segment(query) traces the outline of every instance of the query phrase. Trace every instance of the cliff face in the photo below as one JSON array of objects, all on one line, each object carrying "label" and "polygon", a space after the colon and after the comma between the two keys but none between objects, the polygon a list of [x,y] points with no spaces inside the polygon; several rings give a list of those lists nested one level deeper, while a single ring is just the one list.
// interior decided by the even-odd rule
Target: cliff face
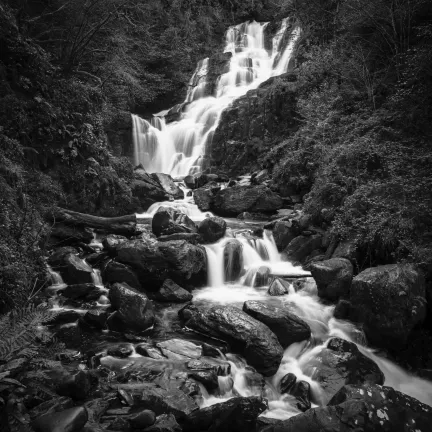
[{"label": "cliff face", "polygon": [[208,164],[213,168],[225,171],[232,175],[243,174],[259,169],[264,156],[276,142],[296,130],[298,126],[298,122],[296,118],[296,97],[295,88],[296,74],[289,73],[278,77],[274,77],[263,83],[255,90],[249,91],[246,95],[235,100],[233,104],[223,112],[211,144],[206,152],[209,158]]}]

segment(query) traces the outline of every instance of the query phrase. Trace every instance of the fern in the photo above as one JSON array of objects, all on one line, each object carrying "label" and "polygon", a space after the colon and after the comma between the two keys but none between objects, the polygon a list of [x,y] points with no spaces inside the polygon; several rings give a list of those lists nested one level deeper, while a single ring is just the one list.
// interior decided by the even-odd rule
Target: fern
[{"label": "fern", "polygon": [[0,342],[0,360],[7,361],[17,357],[22,357],[31,358],[37,355],[41,345],[47,344],[51,338],[47,332],[43,330],[42,325],[52,319],[55,314],[51,311],[44,307],[37,307],[32,306],[13,311],[0,319],[0,334],[2,334],[2,339]]}]

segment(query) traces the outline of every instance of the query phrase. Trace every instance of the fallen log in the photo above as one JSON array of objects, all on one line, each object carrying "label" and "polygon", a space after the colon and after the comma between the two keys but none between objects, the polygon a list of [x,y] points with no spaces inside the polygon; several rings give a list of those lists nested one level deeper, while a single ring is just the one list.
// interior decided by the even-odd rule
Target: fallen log
[{"label": "fallen log", "polygon": [[136,215],[134,214],[117,217],[102,217],[76,212],[58,207],[47,214],[47,218],[52,224],[60,223],[71,226],[89,227],[94,229],[99,232],[129,236],[137,234],[137,224]]}]

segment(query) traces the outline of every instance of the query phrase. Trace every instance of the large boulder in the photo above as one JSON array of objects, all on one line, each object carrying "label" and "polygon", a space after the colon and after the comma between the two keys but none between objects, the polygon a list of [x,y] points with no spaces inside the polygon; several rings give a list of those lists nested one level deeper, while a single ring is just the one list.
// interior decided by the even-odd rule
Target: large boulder
[{"label": "large boulder", "polygon": [[120,244],[126,242],[128,239],[124,236],[116,234],[110,234],[103,238],[102,243],[103,247],[111,256],[115,256],[116,254],[116,247]]},{"label": "large boulder", "polygon": [[318,295],[323,298],[333,301],[337,300],[341,297],[348,297],[353,277],[353,266],[349,260],[344,258],[334,258],[327,260],[313,263],[307,266],[316,282],[318,290]]},{"label": "large boulder", "polygon": [[139,331],[145,330],[153,325],[154,321],[154,314],[152,305],[147,296],[124,283],[115,283],[110,290],[109,295],[112,307],[116,311],[115,314],[116,320],[122,324],[127,329]]},{"label": "large boulder", "polygon": [[413,328],[424,320],[426,313],[426,297],[425,280],[419,271],[411,264],[390,264],[366,269],[354,278],[351,286],[350,301],[352,306],[351,315],[352,319],[361,323],[369,342],[377,346],[397,350],[403,348],[406,343]]},{"label": "large boulder", "polygon": [[149,236],[139,238],[141,239],[131,240],[119,244],[116,248],[116,261],[126,265],[133,269],[137,275],[142,288],[151,290],[155,290],[159,288],[163,282],[168,276],[168,264],[159,249],[159,243],[154,239]]},{"label": "large boulder", "polygon": [[172,207],[161,206],[154,215],[152,221],[152,231],[156,236],[167,235],[178,233],[193,233],[197,232],[197,228],[195,224],[187,215]]},{"label": "large boulder", "polygon": [[153,173],[149,175],[161,185],[161,186],[168,195],[175,199],[184,199],[184,193],[174,182],[171,176],[167,174],[161,173]]},{"label": "large boulder", "polygon": [[93,271],[92,267],[83,260],[74,254],[70,254],[65,257],[65,267],[61,270],[61,274],[64,281],[68,284],[84,284],[93,282]]},{"label": "large boulder", "polygon": [[265,186],[236,186],[229,188],[223,189],[216,194],[211,205],[214,212],[222,216],[236,216],[243,212],[258,213],[272,213],[283,207],[283,201],[281,197],[269,189]]},{"label": "large boulder", "polygon": [[281,253],[298,234],[298,233],[293,227],[293,223],[290,221],[277,221],[273,227],[273,235],[277,248]]},{"label": "large boulder", "polygon": [[365,385],[363,386],[346,386],[340,389],[326,407],[313,408],[302,414],[292,417],[288,420],[274,423],[261,430],[267,432],[313,432],[320,431],[355,432],[359,431],[366,432],[404,432],[410,430],[418,432],[430,432],[432,422],[432,408],[413,398],[388,387],[377,385]]},{"label": "large boulder", "polygon": [[219,217],[208,217],[200,222],[198,227],[198,231],[202,238],[205,243],[213,243],[222,238],[225,234],[227,226],[225,220]]},{"label": "large boulder", "polygon": [[315,250],[321,248],[322,244],[322,236],[319,234],[315,234],[310,236],[301,235],[296,237],[291,241],[287,247],[284,252],[289,260],[293,262],[297,262],[301,263]]},{"label": "large boulder", "polygon": [[215,306],[203,312],[194,306],[188,306],[180,311],[180,315],[186,322],[187,327],[204,334],[225,340],[237,351],[244,355],[249,364],[257,369],[257,371],[266,376],[270,376],[276,373],[280,364],[283,354],[283,349],[274,333],[265,325],[237,308],[228,306]]},{"label": "large boulder", "polygon": [[135,271],[130,267],[124,264],[114,261],[110,261],[106,266],[102,274],[103,280],[105,284],[109,284],[118,282],[120,283],[125,282],[130,286],[136,289],[141,290],[142,288],[141,284]]},{"label": "large boulder", "polygon": [[221,190],[221,186],[215,182],[209,182],[204,186],[194,190],[193,195],[195,203],[201,211],[205,212],[210,210],[215,195]]},{"label": "large boulder", "polygon": [[263,302],[255,301],[246,301],[243,307],[243,311],[254,318],[268,326],[276,335],[283,348],[285,348],[295,342],[299,342],[310,338],[311,332],[309,325],[297,316],[287,310],[277,307],[269,305]]},{"label": "large boulder", "polygon": [[224,246],[224,262],[225,280],[228,282],[232,282],[238,280],[243,270],[243,248],[242,244],[239,240],[235,239],[230,239]]},{"label": "large boulder", "polygon": [[134,175],[133,180],[131,186],[133,196],[137,199],[140,205],[142,210],[146,210],[154,203],[168,200],[170,196],[169,195],[157,180],[156,180],[142,168],[139,168],[134,171]]},{"label": "large boulder", "polygon": [[207,279],[207,259],[204,247],[195,245],[183,240],[163,242],[159,244],[159,250],[168,267],[168,271],[169,277],[178,283],[184,286],[189,285],[198,286],[204,284]]},{"label": "large boulder", "polygon": [[326,404],[344,385],[380,384],[384,384],[384,375],[375,362],[361,353],[354,343],[338,338],[332,338],[313,362],[309,366],[314,372],[311,378],[319,383],[324,392],[321,396],[320,404]]},{"label": "large boulder", "polygon": [[224,402],[218,403],[194,412],[187,416],[182,427],[184,432],[199,432],[211,430],[215,431],[220,430],[226,432],[249,432],[255,430],[255,424],[259,415],[267,409],[266,401],[258,397],[236,397]]},{"label": "large boulder", "polygon": [[161,302],[165,302],[182,303],[187,302],[192,300],[193,295],[183,288],[181,287],[170,279],[166,279],[163,284],[159,291],[154,294],[154,299]]}]

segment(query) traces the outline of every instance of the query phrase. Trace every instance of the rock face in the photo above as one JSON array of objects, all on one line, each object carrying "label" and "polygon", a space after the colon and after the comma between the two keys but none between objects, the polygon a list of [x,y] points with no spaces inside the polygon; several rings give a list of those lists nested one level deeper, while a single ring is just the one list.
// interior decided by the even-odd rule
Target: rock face
[{"label": "rock face", "polygon": [[184,199],[184,193],[174,182],[171,176],[167,174],[161,173],[152,173],[151,176],[154,180],[158,182],[167,194],[175,199]]},{"label": "rock face", "polygon": [[231,344],[234,349],[243,354],[249,364],[255,368],[259,372],[266,376],[270,376],[276,373],[281,361],[283,354],[283,350],[276,336],[267,326],[243,312],[237,308],[228,306],[224,307],[213,307],[205,311],[201,311],[194,306],[189,306],[180,311],[180,315],[186,322],[187,327],[210,336],[226,340]]},{"label": "rock face", "polygon": [[201,235],[202,238],[205,243],[213,243],[222,238],[225,234],[227,225],[225,220],[219,217],[210,217],[201,221],[198,227],[198,231]]},{"label": "rock face", "polygon": [[318,290],[318,295],[322,298],[334,301],[338,300],[341,297],[348,297],[353,277],[353,266],[350,261],[344,258],[333,258],[329,260],[317,262],[310,264],[308,268],[316,282]]},{"label": "rock face", "polygon": [[159,291],[154,295],[155,300],[162,302],[167,302],[182,303],[187,302],[192,300],[193,295],[186,290],[181,287],[171,280],[170,279],[166,279],[163,284]]},{"label": "rock face", "polygon": [[134,174],[133,181],[131,187],[133,196],[137,199],[143,211],[147,210],[149,206],[156,202],[164,201],[169,199],[169,195],[157,180],[156,180],[142,168],[137,168],[139,169],[135,169]]},{"label": "rock face", "polygon": [[282,296],[288,293],[288,290],[287,283],[283,281],[283,279],[276,277],[271,284],[268,291],[268,294],[272,296]]},{"label": "rock face", "polygon": [[282,422],[278,422],[263,429],[267,432],[307,432],[324,431],[355,432],[359,431],[366,432],[388,431],[395,432],[403,432],[407,430],[414,430],[420,432],[429,432],[432,421],[432,409],[419,401],[391,388],[378,385],[367,385],[363,386],[345,386],[335,395],[326,407],[315,408]]},{"label": "rock face", "polygon": [[195,224],[188,216],[176,209],[171,207],[161,206],[154,215],[152,221],[152,232],[158,237],[162,235],[167,235],[179,233],[193,233],[197,232],[197,228]]},{"label": "rock face", "polygon": [[316,360],[316,368],[312,378],[320,384],[324,391],[323,400],[322,402],[326,403],[345,385],[380,384],[384,384],[384,375],[375,362],[370,359],[361,353],[355,344],[339,338],[332,338],[328,343],[327,348],[324,348]]},{"label": "rock face", "polygon": [[353,320],[361,322],[368,340],[375,345],[395,350],[402,348],[406,343],[413,328],[425,318],[426,313],[425,282],[423,276],[411,265],[394,264],[370,268],[362,272],[353,279],[350,296],[351,308],[350,316]]},{"label": "rock face", "polygon": [[246,301],[243,307],[243,311],[254,318],[268,326],[276,335],[283,348],[285,348],[295,342],[299,342],[309,338],[311,335],[311,331],[308,324],[295,315],[284,309],[269,305],[263,302],[255,301]]},{"label": "rock face", "polygon": [[209,430],[231,432],[249,432],[255,430],[255,426],[256,420],[261,413],[267,409],[267,406],[263,399],[256,397],[237,397],[224,402],[213,405],[194,412],[186,417],[183,427],[183,432],[200,432]]},{"label": "rock face", "polygon": [[146,295],[134,289],[126,284],[115,283],[109,292],[109,296],[112,306],[115,311],[115,317],[125,328],[140,331],[144,330],[152,326],[154,322],[154,315],[152,305]]},{"label": "rock face", "polygon": [[232,282],[238,280],[243,270],[243,247],[240,241],[236,239],[232,239],[227,242],[224,247],[224,260],[225,280],[228,282]]},{"label": "rock face", "polygon": [[279,209],[283,206],[283,202],[279,195],[273,192],[265,186],[234,186],[234,187],[223,189],[216,194],[211,205],[214,212],[222,216],[236,216],[243,212],[258,213],[272,213]]},{"label": "rock face", "polygon": [[295,130],[297,122],[295,113],[296,103],[296,98],[293,81],[297,79],[292,73],[277,77],[277,84],[275,78],[271,78],[262,84],[256,89],[250,91],[245,95],[235,100],[223,113],[211,144],[206,150],[206,155],[210,155],[212,166],[226,170],[229,173],[235,173],[258,169],[257,159],[269,150],[271,141],[282,134],[286,135],[290,130]]}]

